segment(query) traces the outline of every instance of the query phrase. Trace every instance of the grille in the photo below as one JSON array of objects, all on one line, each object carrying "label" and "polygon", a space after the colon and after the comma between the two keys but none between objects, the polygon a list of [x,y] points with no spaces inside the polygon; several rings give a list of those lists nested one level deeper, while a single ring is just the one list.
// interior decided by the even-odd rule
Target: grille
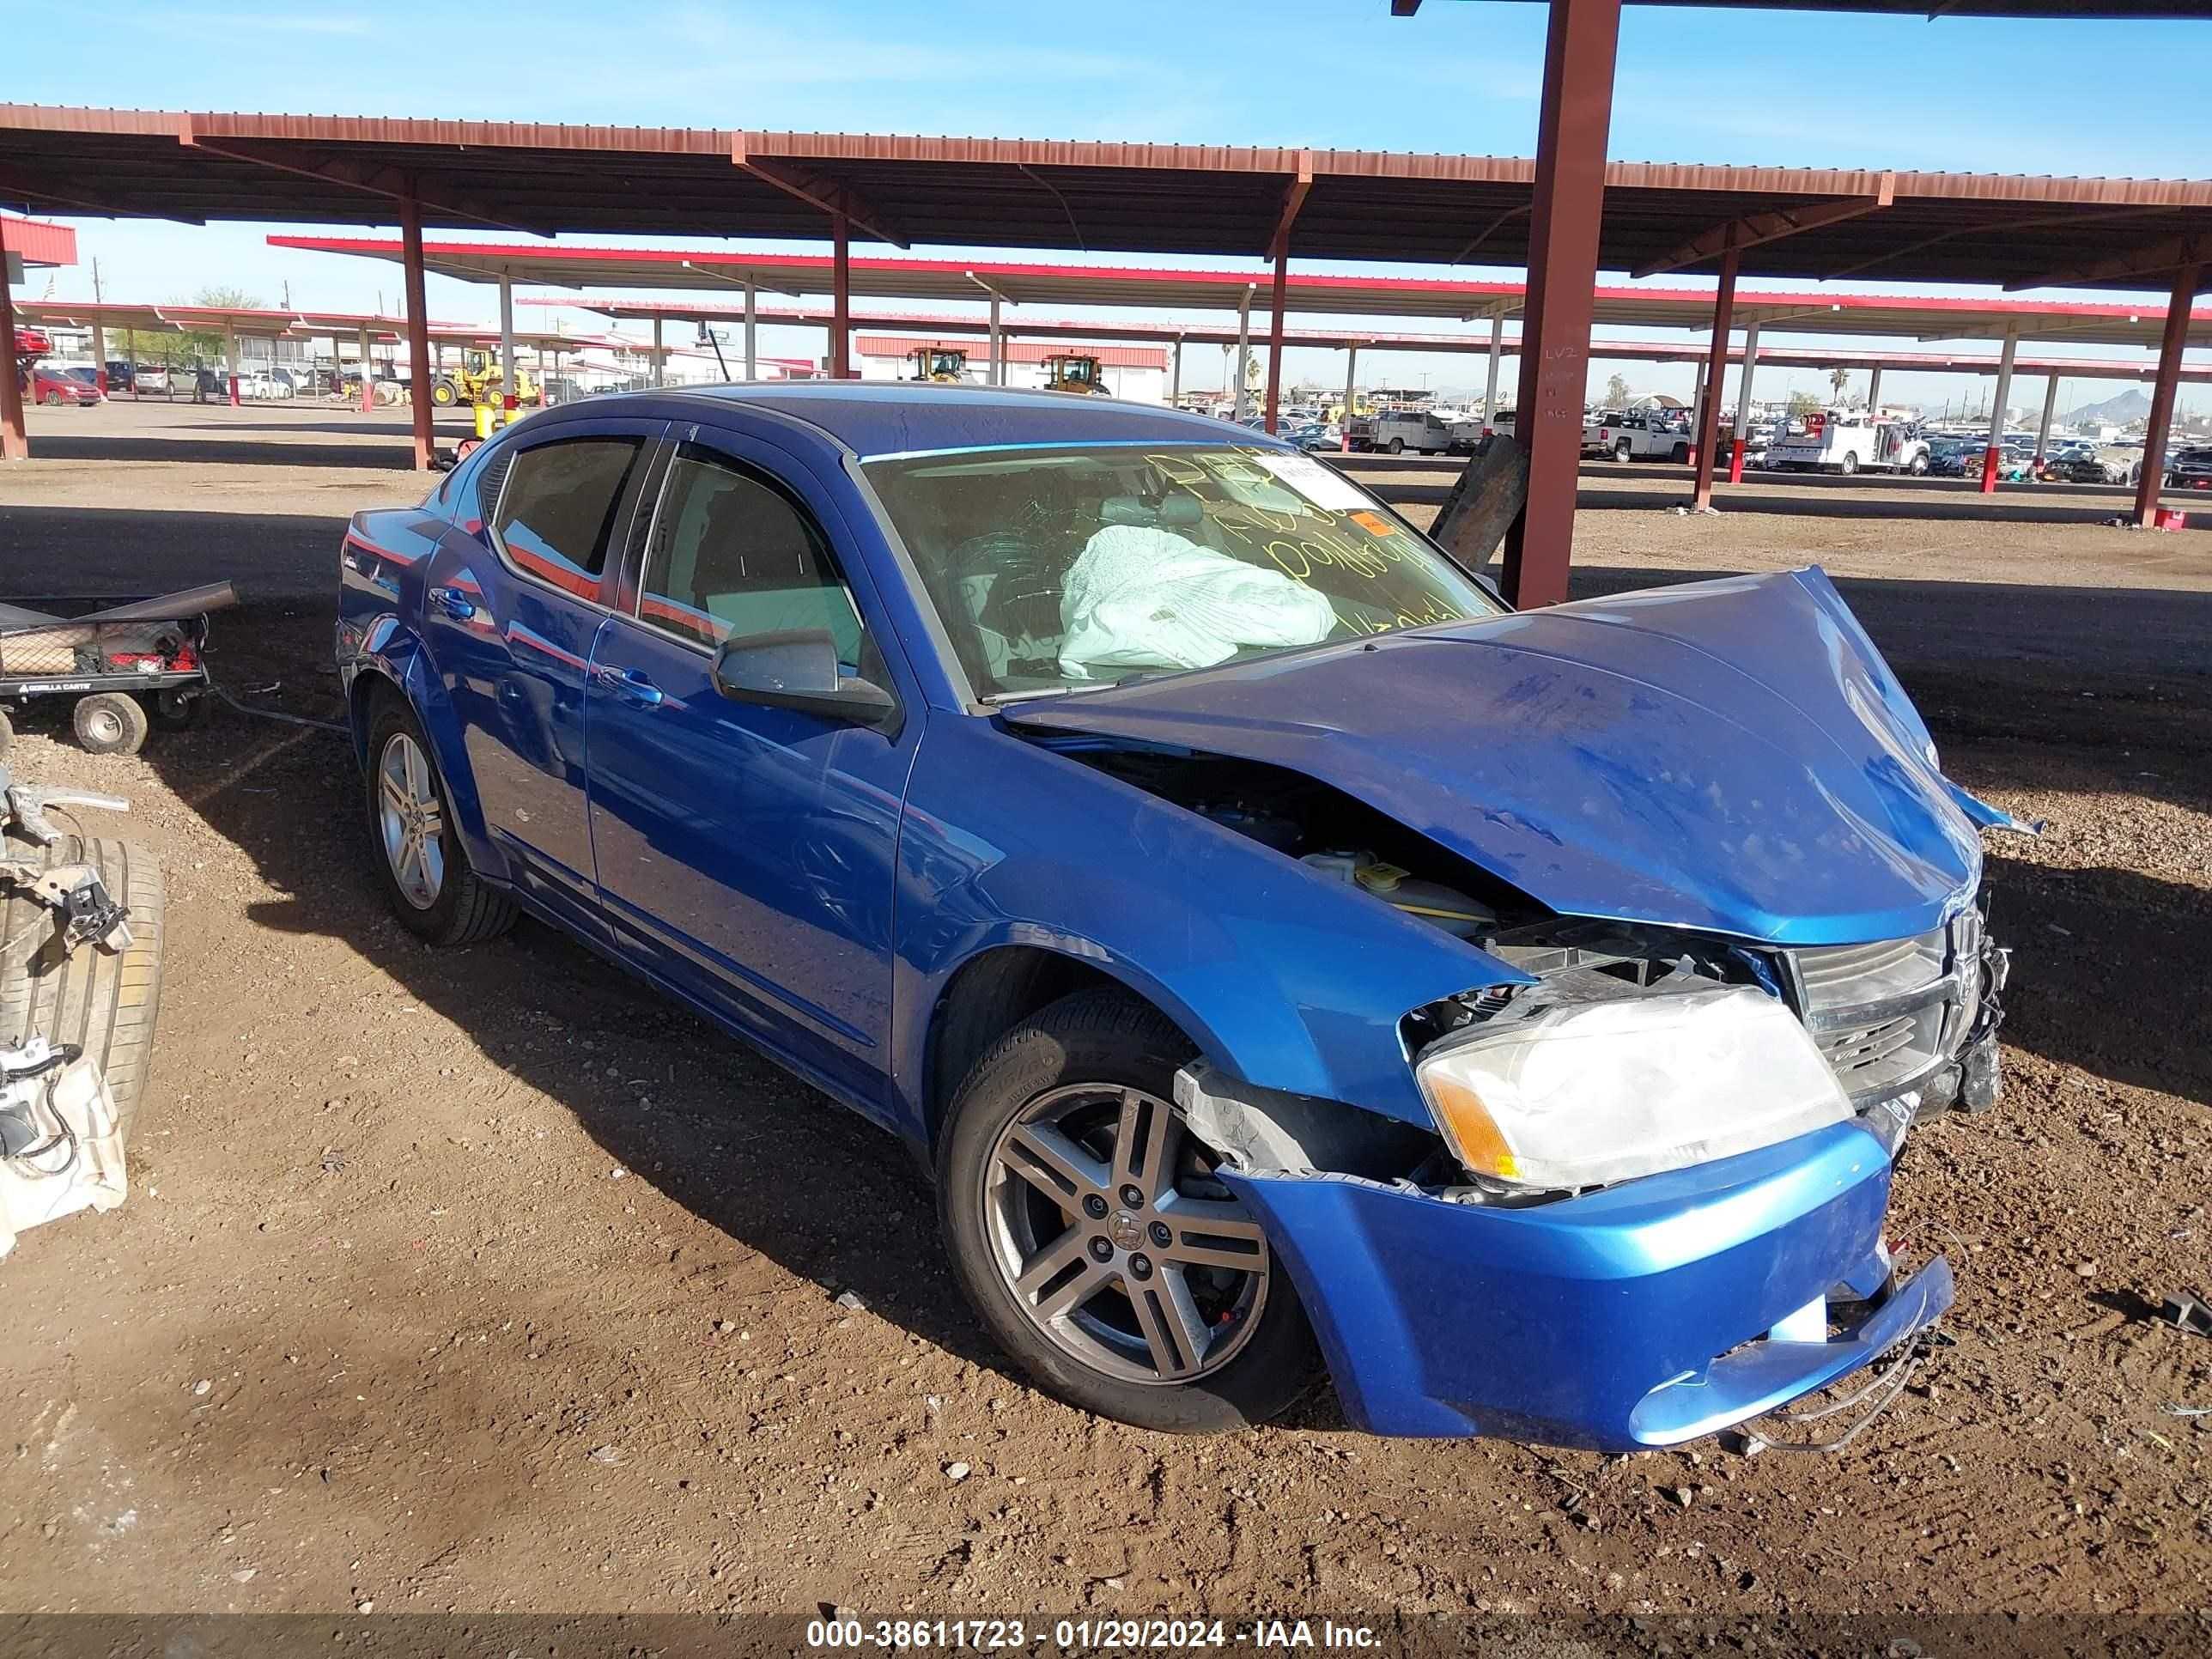
[{"label": "grille", "polygon": [[[1961,981],[1978,979],[1978,965],[1970,941],[1938,930],[1920,936],[1864,945],[1796,951],[1789,958],[1806,1025],[1854,1103],[1861,1106],[1904,1091],[1943,1064],[1967,1028],[1971,988]],[[1970,931],[1979,917],[1969,909],[1954,928]]]}]

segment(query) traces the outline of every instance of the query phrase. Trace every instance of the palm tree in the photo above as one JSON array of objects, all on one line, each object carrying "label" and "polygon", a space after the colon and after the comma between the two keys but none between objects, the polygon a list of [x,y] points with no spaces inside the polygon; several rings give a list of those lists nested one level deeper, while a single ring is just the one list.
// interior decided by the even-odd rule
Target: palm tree
[{"label": "palm tree", "polygon": [[1841,367],[1836,367],[1828,373],[1834,399],[1838,404],[1842,404],[1849,387],[1850,377],[1850,371]]}]

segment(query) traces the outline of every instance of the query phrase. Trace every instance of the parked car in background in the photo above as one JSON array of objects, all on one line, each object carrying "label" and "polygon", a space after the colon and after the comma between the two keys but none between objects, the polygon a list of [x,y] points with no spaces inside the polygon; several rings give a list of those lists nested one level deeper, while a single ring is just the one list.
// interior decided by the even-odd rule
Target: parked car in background
[{"label": "parked car in background", "polygon": [[131,392],[135,388],[137,371],[133,364],[125,360],[110,360],[105,364],[108,390],[111,395]]},{"label": "parked car in background", "polygon": [[1680,411],[1658,410],[1626,411],[1609,410],[1586,425],[1583,449],[1623,463],[1633,459],[1665,459],[1684,464],[1689,460],[1693,443],[1686,414]]},{"label": "parked car in background", "polygon": [[2193,491],[2212,489],[2212,446],[2193,446],[2178,449],[2172,453],[2166,467],[2166,485],[2170,488]]},{"label": "parked car in background", "polygon": [[133,389],[139,396],[166,396],[172,389],[171,370],[165,365],[140,362],[133,370]]},{"label": "parked car in background", "polygon": [[[1983,926],[1980,830],[2012,823],[1943,777],[1927,727],[1834,587],[1817,569],[1740,576],[1516,614],[1380,500],[1290,443],[1162,409],[984,387],[824,382],[613,394],[536,415],[478,447],[421,505],[358,512],[343,538],[337,644],[376,875],[402,925],[435,945],[489,939],[524,911],[574,933],[908,1142],[933,1178],[942,1243],[983,1325],[1042,1387],[1089,1410],[1160,1430],[1223,1431],[1281,1413],[1325,1364],[1353,1425],[1393,1435],[1498,1434],[1606,1450],[1677,1444],[1759,1415],[1901,1351],[1952,1299],[1942,1258],[1901,1263],[1883,1236],[1893,1158],[1917,1116],[1995,1099],[2004,960]],[[923,1249],[911,1222],[884,1222],[884,1249]]]},{"label": "parked car in background", "polygon": [[27,394],[34,403],[52,406],[91,406],[101,402],[100,395],[90,380],[41,363],[32,369]]},{"label": "parked car in background", "polygon": [[1939,436],[1930,440],[1928,471],[1933,476],[1951,477],[1978,476],[1984,446],[1980,441],[1949,436]]}]

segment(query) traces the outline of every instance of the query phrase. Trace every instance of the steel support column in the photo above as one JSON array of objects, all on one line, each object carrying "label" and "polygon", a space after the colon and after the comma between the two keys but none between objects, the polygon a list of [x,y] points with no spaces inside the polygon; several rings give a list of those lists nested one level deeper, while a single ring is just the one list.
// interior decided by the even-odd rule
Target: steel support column
[{"label": "steel support column", "polygon": [[749,278],[744,284],[744,348],[746,380],[750,381],[757,379],[757,284]]},{"label": "steel support column", "polygon": [[2016,325],[2006,328],[1991,409],[1990,429],[1980,482],[1980,494],[1993,494],[1996,489],[2000,457],[2000,445],[2003,432],[2018,342],[2018,331]]},{"label": "steel support column", "polygon": [[2154,526],[2165,472],[2165,456],[2194,298],[2203,279],[2204,266],[2191,263],[2177,270],[2162,336],[2158,369],[2145,430],[2142,469],[2136,506],[2136,523],[2143,529]]},{"label": "steel support column", "polygon": [[1882,372],[1882,368],[1879,363],[1872,367],[1868,398],[1868,407],[1870,419],[1878,421],[1880,415],[1880,396]]},{"label": "steel support column", "polygon": [[1515,433],[1529,465],[1527,500],[1505,538],[1503,577],[1506,597],[1520,607],[1563,601],[1568,592],[1607,140],[1612,106],[1620,0],[1552,0],[1537,144]]},{"label": "steel support column", "polygon": [[28,448],[18,362],[15,349],[16,325],[13,301],[6,275],[5,217],[0,216],[0,461],[28,459]]},{"label": "steel support column", "polygon": [[2048,455],[2050,433],[2053,423],[2059,386],[2060,376],[2054,373],[2046,377],[2046,390],[2040,420],[2034,458],[2039,469]]},{"label": "steel support column", "polygon": [[234,320],[226,319],[224,330],[228,401],[230,406],[238,407],[241,404],[239,345]]},{"label": "steel support column", "polygon": [[1170,381],[1169,404],[1171,408],[1179,404],[1182,356],[1184,343],[1181,337],[1177,337],[1170,349]]},{"label": "steel support column", "polygon": [[361,395],[360,410],[364,414],[372,413],[375,407],[374,371],[371,352],[371,338],[369,330],[364,325],[358,331],[358,344],[362,385]]},{"label": "steel support column", "polygon": [[1759,322],[1754,319],[1745,329],[1745,343],[1740,378],[1738,403],[1732,431],[1729,480],[1733,483],[1741,483],[1744,471],[1752,405],[1759,329]]},{"label": "steel support column", "polygon": [[651,322],[651,381],[656,388],[665,386],[665,381],[663,330],[663,318],[655,314]]},{"label": "steel support column", "polygon": [[103,323],[96,317],[90,323],[90,345],[95,373],[95,388],[105,397],[109,390]]},{"label": "steel support column", "polygon": [[833,248],[833,315],[830,372],[832,379],[850,379],[850,356],[849,228],[846,214],[836,212],[831,215]]},{"label": "steel support column", "polygon": [[1000,324],[1000,299],[994,292],[989,298],[988,347],[988,383],[994,386],[1005,385],[1003,339]]},{"label": "steel support column", "polygon": [[1483,418],[1486,425],[1493,421],[1496,416],[1498,391],[1501,367],[1504,313],[1501,309],[1492,314]]},{"label": "steel support column", "polygon": [[1284,356],[1284,330],[1287,269],[1287,252],[1279,246],[1274,263],[1272,289],[1267,376],[1264,411],[1264,429],[1272,435],[1278,430]]},{"label": "steel support column", "polygon": [[1340,453],[1350,453],[1350,432],[1354,416],[1356,368],[1358,347],[1356,343],[1348,342],[1343,413],[1340,424]]},{"label": "steel support column", "polygon": [[1741,251],[1732,246],[1723,253],[1719,270],[1708,355],[1702,369],[1694,440],[1692,507],[1702,511],[1711,507],[1717,447],[1719,392],[1725,377],[1729,343],[1733,326],[1733,308]]},{"label": "steel support column", "polygon": [[518,387],[511,275],[502,269],[498,287],[500,348],[501,371],[501,410],[506,419],[512,422],[520,406]]},{"label": "steel support column", "polygon": [[435,459],[429,343],[420,204],[410,179],[401,198],[402,258],[415,467],[419,471],[433,470]]},{"label": "steel support column", "polygon": [[1240,423],[1247,417],[1247,387],[1249,363],[1249,312],[1255,285],[1249,283],[1239,307],[1239,331],[1236,358],[1236,377],[1232,408],[1232,419]]}]

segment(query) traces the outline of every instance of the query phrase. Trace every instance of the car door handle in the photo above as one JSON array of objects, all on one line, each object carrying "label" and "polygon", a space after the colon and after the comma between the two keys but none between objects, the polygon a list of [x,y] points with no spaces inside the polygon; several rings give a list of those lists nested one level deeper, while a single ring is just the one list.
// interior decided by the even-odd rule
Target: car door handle
[{"label": "car door handle", "polygon": [[600,678],[612,694],[639,707],[647,708],[657,707],[665,701],[665,695],[643,672],[636,669],[621,670],[605,668],[599,671]]},{"label": "car door handle", "polygon": [[442,613],[455,619],[466,620],[477,615],[477,606],[466,594],[456,587],[443,586],[434,586],[428,589],[426,596],[431,605]]}]

